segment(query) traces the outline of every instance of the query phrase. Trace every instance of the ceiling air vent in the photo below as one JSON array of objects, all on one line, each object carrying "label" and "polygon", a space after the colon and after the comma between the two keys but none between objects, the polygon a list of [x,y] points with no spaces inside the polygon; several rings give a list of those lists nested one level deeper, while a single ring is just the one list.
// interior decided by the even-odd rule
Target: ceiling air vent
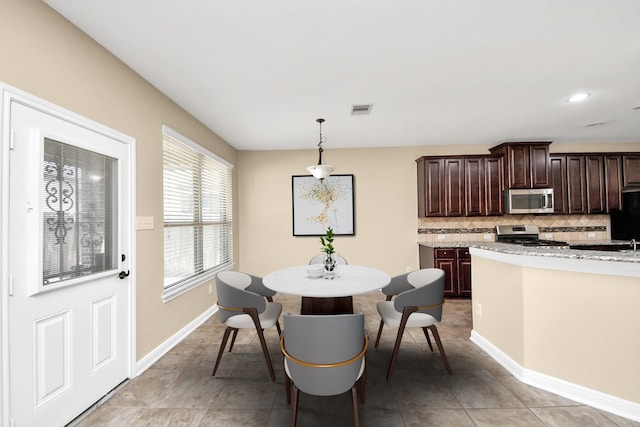
[{"label": "ceiling air vent", "polygon": [[357,104],[352,106],[352,110],[351,114],[354,115],[360,115],[369,114],[372,108],[372,104]]}]

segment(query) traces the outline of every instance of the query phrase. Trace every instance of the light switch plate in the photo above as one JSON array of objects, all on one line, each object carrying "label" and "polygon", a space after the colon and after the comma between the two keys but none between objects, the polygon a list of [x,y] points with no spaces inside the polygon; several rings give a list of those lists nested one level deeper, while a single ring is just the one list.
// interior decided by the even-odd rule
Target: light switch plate
[{"label": "light switch plate", "polygon": [[147,230],[154,229],[154,217],[152,216],[150,217],[137,217],[136,220],[136,229],[139,230]]}]

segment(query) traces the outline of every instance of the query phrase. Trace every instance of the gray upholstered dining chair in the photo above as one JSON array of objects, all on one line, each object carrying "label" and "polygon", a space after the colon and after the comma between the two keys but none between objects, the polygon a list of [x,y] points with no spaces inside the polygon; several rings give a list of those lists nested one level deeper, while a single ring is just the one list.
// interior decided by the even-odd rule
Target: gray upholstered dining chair
[{"label": "gray upholstered dining chair", "polygon": [[[272,381],[275,381],[275,375],[264,336],[263,330],[276,325],[280,335],[280,326],[278,320],[282,310],[282,304],[266,301],[264,296],[250,290],[253,285],[255,290],[258,286],[249,274],[232,271],[225,271],[217,274],[216,281],[220,321],[226,325],[222,343],[220,347],[212,375],[214,376],[217,370],[229,336],[233,331],[233,337],[228,351],[231,352],[239,329],[255,329],[258,335]],[[260,286],[263,286],[260,279]]]},{"label": "gray upholstered dining chair", "polygon": [[[269,302],[273,302],[273,296],[275,296],[276,292],[266,287],[263,283],[262,277],[246,273],[242,273],[248,275],[251,279],[251,284],[245,290],[256,293],[262,296]],[[276,326],[279,336],[281,333],[281,328],[279,322],[276,322]],[[235,338],[237,331],[236,332],[232,341],[232,343]]]},{"label": "gray upholstered dining chair", "polygon": [[365,401],[366,364],[365,359],[369,339],[364,330],[364,314],[327,315],[306,315],[284,314],[284,330],[281,339],[281,348],[285,357],[284,361],[287,402],[291,403],[291,383],[293,383],[293,397],[291,426],[296,426],[298,411],[299,391],[312,395],[323,396],[338,395],[350,390],[354,415],[355,425],[359,427],[359,418],[356,387],[356,382],[360,379],[361,391],[361,402]]},{"label": "gray upholstered dining chair", "polygon": [[445,352],[435,325],[442,319],[442,307],[444,303],[444,270],[436,268],[427,268],[393,277],[389,285],[382,289],[383,293],[387,296],[386,301],[377,303],[377,309],[381,317],[380,324],[375,344],[376,349],[379,343],[384,325],[398,328],[395,344],[387,375],[387,381],[391,380],[404,330],[408,327],[421,327],[432,352],[433,350],[428,332],[431,331],[437,345],[446,369],[451,376],[452,372]]},{"label": "gray upholstered dining chair", "polygon": [[[324,261],[325,255],[326,254],[323,253],[316,255],[310,259],[309,264],[309,265],[314,264],[322,264]],[[346,259],[342,256],[338,254],[336,254],[336,260],[337,264],[342,265],[347,265],[348,263]]]}]

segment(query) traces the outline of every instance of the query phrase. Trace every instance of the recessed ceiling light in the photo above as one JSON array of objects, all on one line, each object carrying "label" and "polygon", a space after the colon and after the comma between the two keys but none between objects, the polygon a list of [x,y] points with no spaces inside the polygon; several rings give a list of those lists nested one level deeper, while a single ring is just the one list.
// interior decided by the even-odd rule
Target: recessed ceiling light
[{"label": "recessed ceiling light", "polygon": [[586,100],[589,96],[590,98],[590,93],[579,93],[575,94],[568,99],[568,102],[573,103],[577,103]]}]

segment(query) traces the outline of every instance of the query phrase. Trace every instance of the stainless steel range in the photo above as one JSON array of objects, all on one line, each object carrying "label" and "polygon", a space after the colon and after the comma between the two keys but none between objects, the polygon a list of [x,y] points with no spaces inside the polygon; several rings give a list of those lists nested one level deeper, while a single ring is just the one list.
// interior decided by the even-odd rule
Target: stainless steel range
[{"label": "stainless steel range", "polygon": [[569,248],[568,242],[539,239],[539,227],[535,225],[498,225],[496,228],[496,241],[504,243],[517,244],[524,246],[545,247],[550,247]]}]

